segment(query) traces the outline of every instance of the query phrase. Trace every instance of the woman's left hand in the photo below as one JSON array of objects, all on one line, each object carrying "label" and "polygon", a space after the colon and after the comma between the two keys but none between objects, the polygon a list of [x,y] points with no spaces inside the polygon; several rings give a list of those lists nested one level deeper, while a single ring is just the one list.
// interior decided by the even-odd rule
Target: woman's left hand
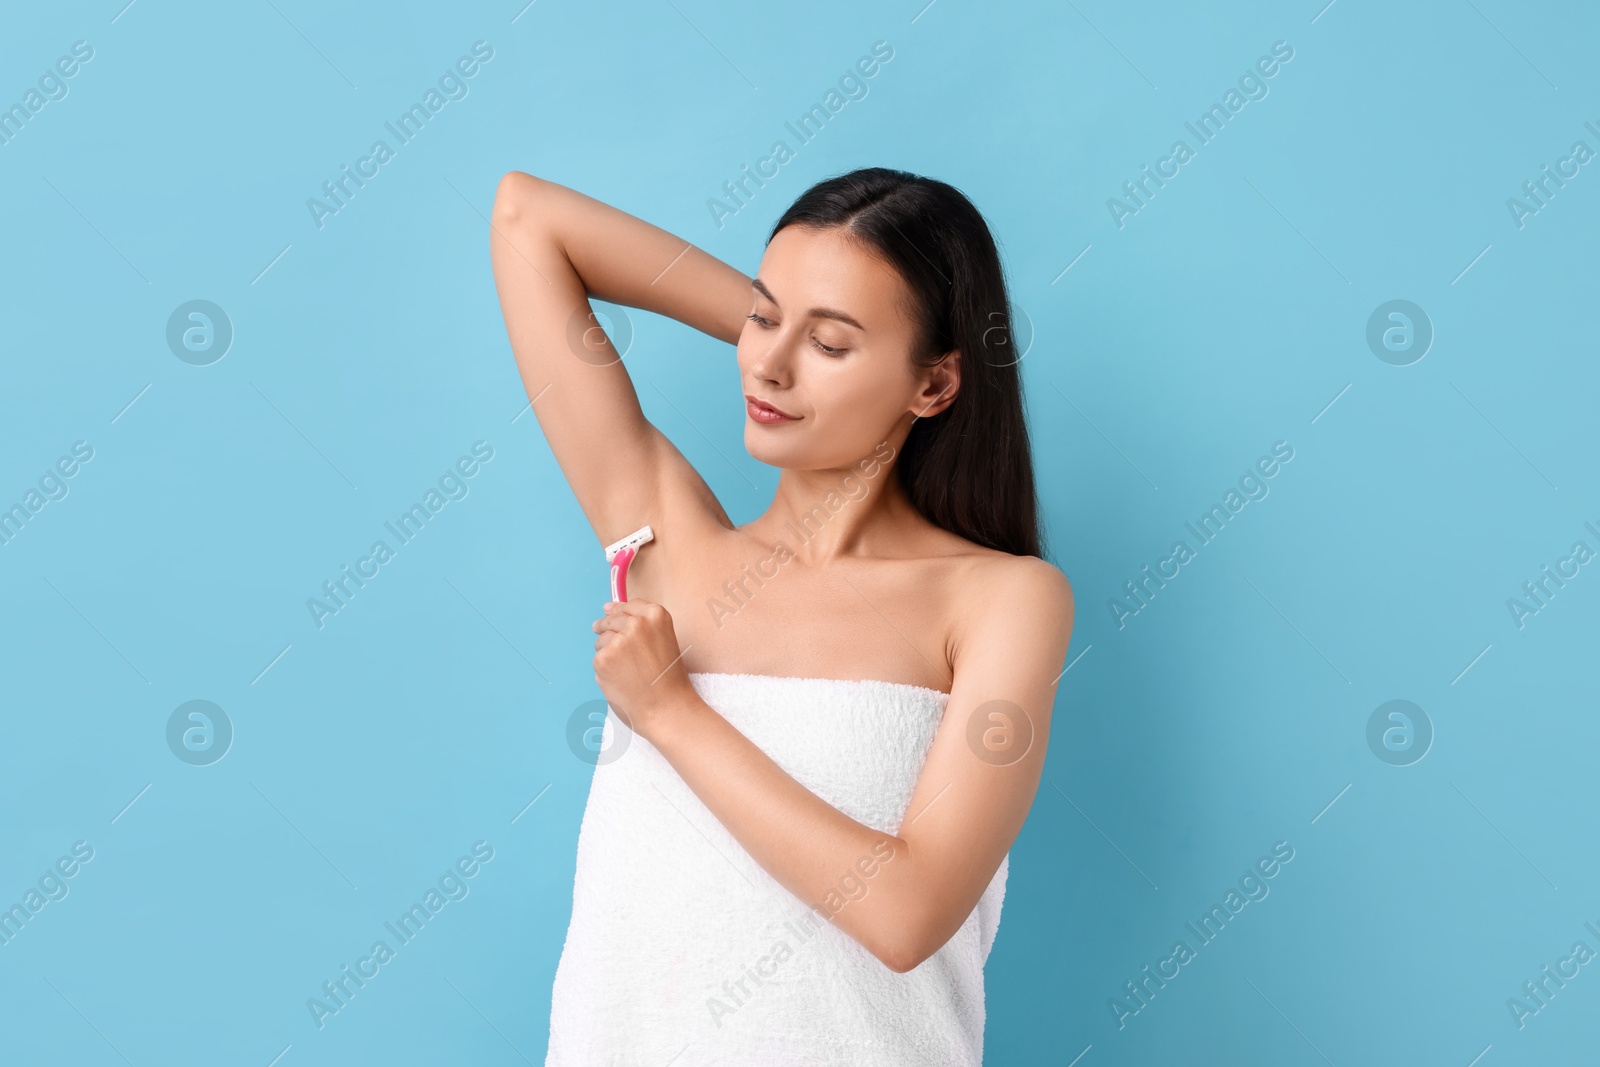
[{"label": "woman's left hand", "polygon": [[595,677],[606,699],[633,731],[648,738],[664,711],[669,711],[681,700],[698,696],[689,680],[669,612],[659,604],[642,600],[608,601],[604,607],[605,614],[591,626],[596,633]]}]

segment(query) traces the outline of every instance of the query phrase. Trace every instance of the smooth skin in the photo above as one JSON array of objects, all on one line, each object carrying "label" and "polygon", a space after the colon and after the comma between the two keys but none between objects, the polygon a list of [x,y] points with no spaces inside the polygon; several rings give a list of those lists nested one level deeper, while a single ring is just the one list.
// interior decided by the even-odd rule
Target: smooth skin
[{"label": "smooth skin", "polygon": [[[560,184],[512,170],[498,184],[490,235],[493,269],[514,358],[546,440],[603,547],[649,523],[655,533],[628,571],[629,602],[605,604],[595,630],[594,678],[614,710],[659,752],[756,862],[806,905],[825,907],[846,874],[861,875],[869,890],[834,913],[832,922],[897,974],[910,971],[943,946],[972,912],[1025,821],[1041,780],[1054,700],[1074,620],[1071,585],[1051,563],[981,547],[927,521],[907,500],[892,467],[916,418],[936,415],[959,395],[963,355],[955,351],[930,372],[914,373],[910,292],[896,272],[836,229],[788,226],[768,244],[755,280],[660,228]],[[807,789],[698,696],[689,671],[901,682],[950,694],[899,832],[888,836],[852,819]],[[726,398],[743,412],[747,393],[799,418],[773,426],[745,417],[745,444],[752,457],[781,469],[774,501],[758,519],[736,527],[690,463],[643,414],[631,377],[589,312],[588,296],[669,316],[736,347],[740,389]],[[984,758],[968,742],[973,716],[981,718]],[[671,381],[656,386],[675,409]]]}]

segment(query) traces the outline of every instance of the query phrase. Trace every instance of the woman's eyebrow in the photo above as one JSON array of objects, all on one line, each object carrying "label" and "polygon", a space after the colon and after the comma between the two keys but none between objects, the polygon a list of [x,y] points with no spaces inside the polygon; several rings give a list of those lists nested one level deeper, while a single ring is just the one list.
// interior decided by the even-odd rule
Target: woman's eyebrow
[{"label": "woman's eyebrow", "polygon": [[[812,316],[832,319],[849,325],[864,332],[866,328],[852,316],[841,310],[824,307],[808,309],[807,314]],[[752,282],[752,287],[774,305],[782,307],[762,280],[755,278]]]}]

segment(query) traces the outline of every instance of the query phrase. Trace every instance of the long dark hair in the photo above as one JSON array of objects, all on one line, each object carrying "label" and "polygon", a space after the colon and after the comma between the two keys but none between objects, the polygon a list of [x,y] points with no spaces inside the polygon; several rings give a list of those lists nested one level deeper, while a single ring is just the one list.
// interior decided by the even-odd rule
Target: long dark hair
[{"label": "long dark hair", "polygon": [[899,272],[914,295],[919,333],[910,357],[919,368],[935,367],[953,348],[961,351],[961,380],[955,401],[939,414],[915,419],[899,458],[898,477],[914,507],[931,522],[980,545],[1019,555],[1042,556],[1042,536],[1007,287],[996,246],[985,220],[963,193],[947,183],[899,170],[873,166],[822,180],[801,194],[775,223],[767,242],[786,226],[840,227]]}]

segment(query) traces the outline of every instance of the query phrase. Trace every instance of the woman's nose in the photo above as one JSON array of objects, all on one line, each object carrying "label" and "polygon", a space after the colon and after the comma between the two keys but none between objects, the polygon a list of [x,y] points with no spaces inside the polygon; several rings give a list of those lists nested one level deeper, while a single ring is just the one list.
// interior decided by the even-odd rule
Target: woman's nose
[{"label": "woman's nose", "polygon": [[791,357],[790,342],[779,333],[774,333],[763,336],[757,346],[751,362],[751,373],[762,380],[782,385],[787,383]]}]

